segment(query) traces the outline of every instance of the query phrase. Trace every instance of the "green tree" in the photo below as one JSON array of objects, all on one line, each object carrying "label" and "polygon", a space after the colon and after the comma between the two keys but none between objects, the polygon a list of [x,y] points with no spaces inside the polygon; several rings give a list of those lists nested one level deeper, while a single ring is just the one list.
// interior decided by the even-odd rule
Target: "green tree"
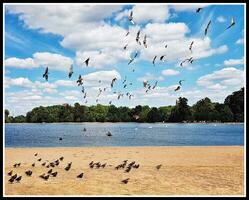
[{"label": "green tree", "polygon": [[238,91],[233,92],[231,95],[230,95],[225,98],[224,104],[228,105],[232,112],[234,117],[233,120],[237,122],[244,122],[244,88],[242,88]]},{"label": "green tree", "polygon": [[5,109],[5,123],[10,123],[11,122],[9,116],[9,110]]},{"label": "green tree", "polygon": [[147,122],[151,122],[155,123],[153,122],[158,122],[162,121],[162,115],[158,108],[154,107],[148,112],[147,118]]},{"label": "green tree", "polygon": [[176,105],[171,111],[171,115],[170,113],[169,121],[174,122],[182,122],[190,119],[191,117],[191,113],[190,108],[187,103],[189,101],[186,98],[182,97],[180,97],[177,102],[176,100]]}]

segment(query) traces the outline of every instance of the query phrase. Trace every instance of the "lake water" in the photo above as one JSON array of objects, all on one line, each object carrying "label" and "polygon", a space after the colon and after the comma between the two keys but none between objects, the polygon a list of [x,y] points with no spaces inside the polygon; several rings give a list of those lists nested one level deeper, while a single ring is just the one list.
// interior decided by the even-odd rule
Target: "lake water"
[{"label": "lake water", "polygon": [[[185,124],[163,123],[150,124],[144,123],[140,124],[136,123],[62,123],[53,123],[49,124],[5,124],[5,147],[51,147],[88,146],[193,146],[232,145],[244,145],[244,124]],[[112,137],[105,136],[108,131],[112,133]],[[86,131],[82,130],[86,127]],[[61,136],[62,140],[58,140]]]}]

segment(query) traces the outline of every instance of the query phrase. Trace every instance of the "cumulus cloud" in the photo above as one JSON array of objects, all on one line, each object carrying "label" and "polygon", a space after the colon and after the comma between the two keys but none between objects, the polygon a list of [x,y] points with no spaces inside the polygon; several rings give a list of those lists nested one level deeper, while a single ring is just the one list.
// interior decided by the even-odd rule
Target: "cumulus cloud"
[{"label": "cumulus cloud", "polygon": [[29,58],[23,59],[12,57],[5,60],[5,66],[8,67],[13,67],[18,68],[29,69],[41,67],[49,67],[49,69],[56,70],[67,71],[69,68],[72,63],[73,65],[73,61],[71,58],[63,56],[59,54],[56,54],[48,52],[37,52],[33,54],[33,58]]},{"label": "cumulus cloud", "polygon": [[215,90],[219,90],[227,88],[229,86],[231,90],[231,86],[235,86],[238,88],[242,87],[244,83],[244,71],[242,70],[237,69],[233,67],[227,67],[229,68],[224,68],[220,70],[216,71],[213,72],[213,73],[202,76],[197,80],[197,84],[200,86],[204,86],[205,88]]},{"label": "cumulus cloud", "polygon": [[203,3],[199,5],[176,5],[178,4],[174,5],[171,5],[170,8],[171,8],[178,12],[188,11],[191,12],[196,11],[196,9],[201,7],[202,8],[209,6],[210,5],[206,4]]},{"label": "cumulus cloud", "polygon": [[225,66],[229,66],[242,65],[244,64],[244,58],[240,58],[242,59],[233,59],[225,60],[224,63]]},{"label": "cumulus cloud", "polygon": [[143,77],[140,77],[136,79],[141,82],[145,81],[156,80],[160,81],[164,80],[164,77],[160,76],[157,76],[150,73],[146,73]]},{"label": "cumulus cloud", "polygon": [[236,43],[237,44],[244,44],[244,38],[241,38],[237,40]]},{"label": "cumulus cloud", "polygon": [[180,72],[176,70],[169,69],[165,69],[167,70],[163,70],[162,73],[161,71],[162,75],[167,76],[174,76],[179,74]]},{"label": "cumulus cloud", "polygon": [[217,17],[216,21],[217,19],[217,22],[222,23],[226,22],[226,18],[224,16],[221,16]]}]

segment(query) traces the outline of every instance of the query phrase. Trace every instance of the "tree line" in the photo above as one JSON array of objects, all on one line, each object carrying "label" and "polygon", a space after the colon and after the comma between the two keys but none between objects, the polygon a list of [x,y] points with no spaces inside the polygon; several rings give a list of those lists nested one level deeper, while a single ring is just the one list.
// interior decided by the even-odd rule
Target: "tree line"
[{"label": "tree line", "polygon": [[55,122],[146,122],[150,123],[157,122],[230,122],[244,122],[244,88],[242,88],[238,91],[236,91],[226,97],[224,103],[213,102],[207,97],[196,102],[193,106],[188,106],[188,98],[181,97],[176,101],[176,105],[173,106],[153,107],[137,105],[135,108],[124,107],[126,106],[117,107],[113,104],[108,106],[99,104],[92,106],[87,106],[76,103],[72,106],[68,104],[48,106],[46,107],[41,106],[33,109],[25,115],[21,115],[14,117],[9,115],[9,111],[5,109],[5,123],[22,123],[26,122],[31,123],[40,123],[44,122],[48,123]]}]

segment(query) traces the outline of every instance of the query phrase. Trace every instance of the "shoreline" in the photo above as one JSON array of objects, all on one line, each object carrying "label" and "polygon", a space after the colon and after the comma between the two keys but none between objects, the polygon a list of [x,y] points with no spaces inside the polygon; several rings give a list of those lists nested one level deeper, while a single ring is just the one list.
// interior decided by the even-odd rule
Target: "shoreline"
[{"label": "shoreline", "polygon": [[[4,171],[5,175],[5,194],[8,195],[244,195],[244,146],[179,146],[168,146],[148,147],[141,146],[137,147],[69,147],[35,148],[5,148],[5,167]],[[58,177],[50,177],[47,182],[38,177],[43,173],[46,173],[49,169],[41,165],[45,161],[50,163],[61,156],[65,157],[58,167],[50,168],[58,172]],[[129,163],[134,161],[141,166],[137,169],[133,169],[128,173],[121,169],[116,171],[114,167],[118,165],[127,159]],[[12,184],[8,182],[9,177],[7,173],[12,170],[19,175],[23,176],[21,182]],[[96,169],[90,169],[88,164],[92,161],[99,162],[102,164],[107,163],[106,168]],[[68,172],[63,169],[72,161],[72,168]],[[25,175],[25,170],[33,170],[31,178]],[[77,179],[76,176],[83,171],[84,173],[83,179]],[[20,167],[12,168],[15,162],[22,163]],[[122,184],[120,180],[130,179],[128,184]],[[160,170],[156,170],[156,166],[162,164]],[[35,167],[31,167],[31,163],[35,163]],[[39,158],[43,158],[41,162],[38,161]],[[35,152],[39,155],[34,156]]]}]

